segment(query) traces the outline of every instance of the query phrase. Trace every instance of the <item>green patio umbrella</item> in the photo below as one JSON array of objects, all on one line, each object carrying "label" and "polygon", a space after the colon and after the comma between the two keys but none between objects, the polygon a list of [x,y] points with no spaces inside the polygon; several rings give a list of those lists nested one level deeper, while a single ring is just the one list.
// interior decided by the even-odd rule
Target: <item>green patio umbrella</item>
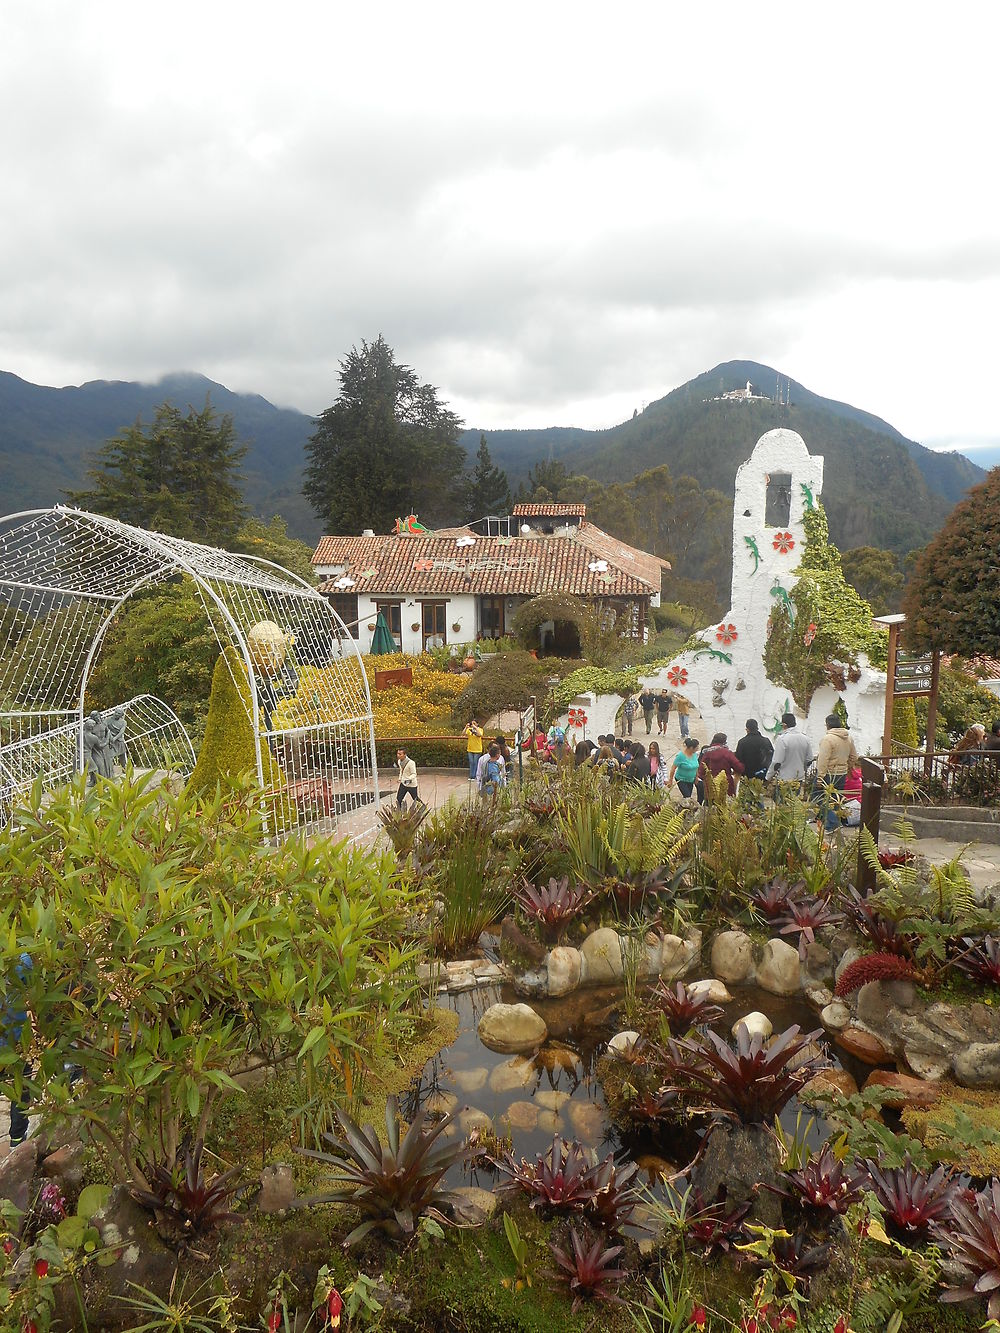
[{"label": "green patio umbrella", "polygon": [[399,651],[387,623],[383,611],[378,611],[371,647],[371,655],[382,655],[395,653]]}]

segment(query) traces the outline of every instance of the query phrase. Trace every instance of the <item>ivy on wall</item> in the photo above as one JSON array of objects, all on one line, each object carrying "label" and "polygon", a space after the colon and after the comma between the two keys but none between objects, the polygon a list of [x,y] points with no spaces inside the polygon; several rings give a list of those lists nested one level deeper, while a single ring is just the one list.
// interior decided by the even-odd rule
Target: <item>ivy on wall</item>
[{"label": "ivy on wall", "polygon": [[873,667],[886,669],[888,632],[872,624],[872,607],[844,580],[839,551],[829,542],[827,519],[821,503],[803,513],[805,541],[796,581],[789,594],[795,612],[793,617],[785,600],[778,603],[771,613],[764,661],[769,679],[789,689],[801,710],[806,711],[817,688],[829,682],[841,690],[852,670],[857,670],[859,655],[864,653]]}]

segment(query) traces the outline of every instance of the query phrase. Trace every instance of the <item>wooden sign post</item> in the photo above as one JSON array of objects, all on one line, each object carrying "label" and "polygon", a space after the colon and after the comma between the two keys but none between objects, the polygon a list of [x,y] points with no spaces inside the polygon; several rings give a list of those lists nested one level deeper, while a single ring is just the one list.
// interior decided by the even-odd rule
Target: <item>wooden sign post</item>
[{"label": "wooden sign post", "polygon": [[875,618],[875,623],[886,626],[889,634],[887,662],[887,677],[882,749],[883,756],[891,756],[894,701],[896,697],[928,697],[928,716],[925,746],[925,777],[930,773],[935,742],[940,661],[940,652],[936,650],[929,654],[917,656],[906,653],[900,646],[900,633],[906,618],[902,613]]}]

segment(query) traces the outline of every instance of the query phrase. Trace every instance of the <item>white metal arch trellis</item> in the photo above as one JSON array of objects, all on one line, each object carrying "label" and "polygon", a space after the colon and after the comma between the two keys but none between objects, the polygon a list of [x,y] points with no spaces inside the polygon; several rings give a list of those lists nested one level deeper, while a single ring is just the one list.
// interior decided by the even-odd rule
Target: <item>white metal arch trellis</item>
[{"label": "white metal arch trellis", "polygon": [[[34,775],[53,785],[83,765],[88,686],[106,634],[135,592],[184,577],[191,581],[245,704],[253,735],[258,784],[281,795],[282,826],[315,826],[354,839],[371,830],[378,801],[374,735],[367,677],[355,643],[326,600],[298,576],[260,557],[239,555],[135,527],[69,507],[59,506],[0,518],[0,827]],[[169,714],[184,740],[166,747],[160,765],[184,773],[191,769],[191,744],[167,701],[154,700],[148,706],[159,718]],[[141,767],[156,765],[150,737],[166,737],[159,724],[141,734],[133,726],[127,757]]]}]

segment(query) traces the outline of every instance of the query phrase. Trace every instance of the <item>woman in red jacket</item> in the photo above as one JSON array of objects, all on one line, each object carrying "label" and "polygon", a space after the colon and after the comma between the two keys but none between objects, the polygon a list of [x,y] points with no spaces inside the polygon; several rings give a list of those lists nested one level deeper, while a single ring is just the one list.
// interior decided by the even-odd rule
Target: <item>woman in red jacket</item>
[{"label": "woman in red jacket", "polygon": [[705,798],[704,778],[706,770],[716,779],[722,771],[726,773],[729,796],[734,796],[736,791],[736,780],[745,773],[744,765],[727,746],[727,737],[725,733],[716,733],[709,744],[701,749],[697,786],[699,802],[703,803]]}]

